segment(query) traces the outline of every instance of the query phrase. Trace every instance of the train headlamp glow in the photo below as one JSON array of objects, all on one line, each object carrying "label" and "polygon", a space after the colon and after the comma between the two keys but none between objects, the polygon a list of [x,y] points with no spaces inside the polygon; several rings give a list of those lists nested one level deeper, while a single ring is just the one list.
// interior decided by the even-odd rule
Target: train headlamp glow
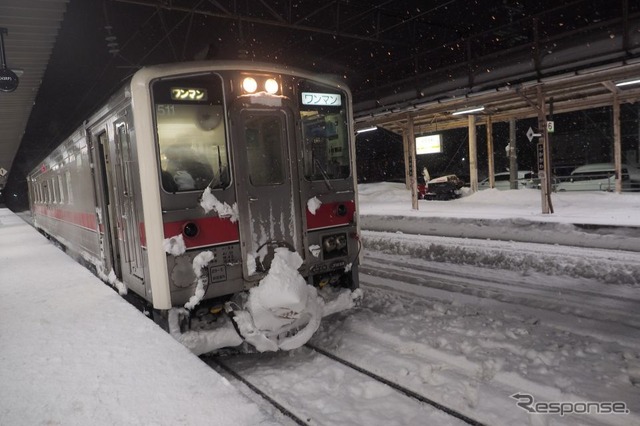
[{"label": "train headlamp glow", "polygon": [[242,83],[242,86],[245,91],[249,93],[254,93],[257,89],[257,83],[255,79],[251,77],[245,77]]},{"label": "train headlamp glow", "polygon": [[270,94],[274,94],[278,92],[279,88],[279,84],[278,83],[275,79],[270,78],[265,81],[264,87],[266,92]]}]

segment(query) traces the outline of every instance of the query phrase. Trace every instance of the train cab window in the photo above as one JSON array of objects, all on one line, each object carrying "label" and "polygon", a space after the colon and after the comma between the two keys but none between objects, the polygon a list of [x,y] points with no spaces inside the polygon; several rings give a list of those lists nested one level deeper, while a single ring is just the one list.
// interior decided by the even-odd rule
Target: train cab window
[{"label": "train cab window", "polygon": [[222,84],[220,78],[214,75],[199,76],[157,81],[153,84],[153,92],[160,158],[161,180],[164,190],[173,193],[177,192],[202,190],[208,187],[214,188],[223,188],[229,185],[230,181],[222,92]]},{"label": "train cab window", "polygon": [[256,114],[248,117],[244,120],[248,163],[249,180],[253,186],[262,186],[283,184],[285,178],[283,152],[284,147],[283,134],[284,124],[280,116],[268,114],[269,115],[262,115]]},{"label": "train cab window", "polygon": [[349,132],[347,124],[347,103],[346,94],[334,88],[317,85],[303,80],[298,85],[301,121],[302,125],[304,157],[304,169],[305,177],[310,180],[344,179],[350,176],[350,161]]}]

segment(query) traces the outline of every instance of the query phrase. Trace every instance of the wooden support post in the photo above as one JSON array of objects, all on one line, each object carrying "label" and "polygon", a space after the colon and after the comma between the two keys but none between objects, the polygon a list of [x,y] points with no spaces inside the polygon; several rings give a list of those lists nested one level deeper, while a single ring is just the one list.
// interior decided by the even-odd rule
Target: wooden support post
[{"label": "wooden support post", "polygon": [[469,139],[469,154],[470,188],[472,192],[477,192],[478,188],[477,156],[476,126],[476,119],[475,115],[471,114],[468,117],[469,125],[468,123]]},{"label": "wooden support post", "polygon": [[489,180],[490,188],[495,188],[495,177],[494,154],[493,134],[492,129],[492,121],[491,116],[487,116],[486,126],[487,138],[487,148],[488,164]]},{"label": "wooden support post", "polygon": [[406,189],[410,189],[411,182],[410,175],[411,177],[410,170],[410,161],[408,135],[408,128],[404,127],[402,132],[403,144],[404,159],[405,171],[405,183]]},{"label": "wooden support post", "polygon": [[518,169],[516,151],[516,123],[514,118],[509,119],[509,149],[508,153],[509,159],[510,181],[510,189],[518,189]]},{"label": "wooden support post", "polygon": [[551,167],[549,136],[547,128],[545,97],[541,86],[537,86],[538,120],[538,132],[542,135],[540,139],[543,147],[543,170],[540,170],[539,174],[541,186],[541,193],[542,213],[545,214],[553,213],[553,207],[551,201],[551,189],[550,180],[552,176]]},{"label": "wooden support post", "polygon": [[407,135],[409,151],[410,160],[410,184],[412,203],[412,210],[418,210],[419,208],[417,190],[417,182],[416,159],[416,151],[415,138],[413,118],[409,116],[407,127]]},{"label": "wooden support post", "polygon": [[616,175],[615,184],[615,192],[619,194],[622,190],[622,176],[621,172],[622,168],[621,143],[620,113],[620,104],[617,89],[613,94],[613,125],[614,149],[615,177]]}]

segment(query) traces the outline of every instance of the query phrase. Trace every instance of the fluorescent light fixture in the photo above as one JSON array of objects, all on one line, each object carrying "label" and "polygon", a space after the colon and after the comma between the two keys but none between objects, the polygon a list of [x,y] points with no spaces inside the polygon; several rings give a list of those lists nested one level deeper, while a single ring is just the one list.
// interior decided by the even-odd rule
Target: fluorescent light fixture
[{"label": "fluorescent light fixture", "polygon": [[358,134],[366,132],[373,131],[378,129],[377,126],[372,126],[374,127],[365,128],[357,130],[357,132]]},{"label": "fluorescent light fixture", "polygon": [[459,115],[468,114],[476,112],[482,111],[486,108],[483,106],[479,107],[474,107],[469,109],[457,111],[451,114],[454,115]]},{"label": "fluorescent light fixture", "polygon": [[634,80],[626,81],[618,83],[616,83],[616,86],[624,86],[636,84],[640,84],[640,79],[636,79]]}]

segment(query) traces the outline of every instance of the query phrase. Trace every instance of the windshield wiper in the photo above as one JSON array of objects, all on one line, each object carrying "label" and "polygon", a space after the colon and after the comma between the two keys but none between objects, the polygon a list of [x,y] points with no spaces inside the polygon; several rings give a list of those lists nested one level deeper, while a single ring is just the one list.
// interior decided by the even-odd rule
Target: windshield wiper
[{"label": "windshield wiper", "polygon": [[328,175],[318,160],[319,159],[314,159],[314,162],[320,171],[326,185],[329,190],[332,191],[333,189],[331,183],[330,183]]}]

